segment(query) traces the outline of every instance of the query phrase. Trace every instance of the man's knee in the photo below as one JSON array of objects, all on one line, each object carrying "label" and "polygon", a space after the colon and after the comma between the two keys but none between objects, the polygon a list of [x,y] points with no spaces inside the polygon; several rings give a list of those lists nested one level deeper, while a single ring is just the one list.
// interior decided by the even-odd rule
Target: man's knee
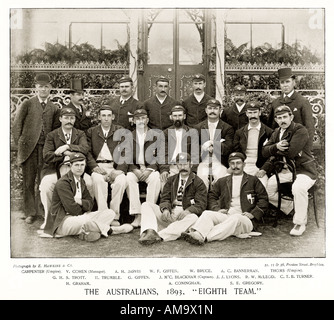
[{"label": "man's knee", "polygon": [[127,185],[127,179],[125,175],[126,174],[120,174],[122,175],[118,175],[115,179],[113,183],[114,187],[116,184],[117,186],[126,187]]}]

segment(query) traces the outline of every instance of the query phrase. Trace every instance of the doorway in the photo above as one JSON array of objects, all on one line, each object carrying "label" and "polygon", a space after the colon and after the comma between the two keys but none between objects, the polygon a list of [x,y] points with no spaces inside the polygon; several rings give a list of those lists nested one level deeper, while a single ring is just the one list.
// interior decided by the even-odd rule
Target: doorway
[{"label": "doorway", "polygon": [[154,95],[156,79],[163,75],[169,79],[170,88],[169,95],[173,98],[180,101],[185,99],[192,92],[191,87],[191,81],[193,76],[197,73],[203,73],[207,78],[207,72],[208,68],[206,64],[205,54],[206,50],[206,32],[205,17],[206,13],[205,9],[152,9],[147,12],[145,20],[146,50],[148,57],[147,62],[144,67],[145,99],[149,98]]}]

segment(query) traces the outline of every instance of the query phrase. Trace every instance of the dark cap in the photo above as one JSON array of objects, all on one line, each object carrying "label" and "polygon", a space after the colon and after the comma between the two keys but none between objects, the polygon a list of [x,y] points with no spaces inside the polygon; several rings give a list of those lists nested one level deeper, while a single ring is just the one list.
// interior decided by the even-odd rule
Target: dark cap
[{"label": "dark cap", "polygon": [[292,72],[291,68],[282,68],[278,70],[278,74],[279,80],[286,80],[290,78],[295,78],[295,75],[292,74]]},{"label": "dark cap", "polygon": [[250,101],[250,102],[246,104],[246,110],[261,110],[261,108],[260,104],[256,101]]},{"label": "dark cap", "polygon": [[76,115],[75,111],[71,108],[64,106],[66,107],[61,108],[60,112],[60,116],[67,115],[74,115],[74,116]]},{"label": "dark cap", "polygon": [[176,157],[176,163],[182,163],[191,162],[191,158],[190,154],[185,152],[180,152],[182,153],[178,153]]},{"label": "dark cap", "polygon": [[38,73],[35,78],[35,82],[38,84],[44,85],[46,84],[50,84],[51,82],[50,76],[46,73]]},{"label": "dark cap", "polygon": [[247,90],[245,86],[243,85],[239,85],[241,84],[235,86],[233,91],[236,92],[247,92]]},{"label": "dark cap", "polygon": [[165,82],[169,83],[169,79],[163,76],[161,76],[156,80],[156,84],[158,82]]},{"label": "dark cap", "polygon": [[216,99],[210,99],[209,101],[208,99],[207,106],[216,106],[221,107],[221,105],[220,101],[219,101]]},{"label": "dark cap", "polygon": [[79,161],[86,160],[86,158],[84,154],[78,152],[76,153],[72,153],[70,156],[69,162],[72,163]]},{"label": "dark cap", "polygon": [[229,163],[231,160],[240,159],[244,162],[246,158],[246,157],[243,153],[239,152],[234,152],[230,154],[228,160]]},{"label": "dark cap", "polygon": [[171,110],[171,113],[178,111],[183,111],[183,113],[186,113],[186,111],[184,107],[180,105],[178,105],[174,106]]},{"label": "dark cap", "polygon": [[205,83],[205,76],[202,74],[195,74],[192,80],[193,81],[204,81]]},{"label": "dark cap", "polygon": [[129,82],[133,83],[133,81],[131,77],[127,76],[123,76],[119,81],[119,83]]},{"label": "dark cap", "polygon": [[113,111],[112,110],[112,109],[110,105],[104,104],[106,105],[101,105],[103,106],[99,107],[99,112],[103,110]]},{"label": "dark cap", "polygon": [[84,83],[83,79],[71,79],[70,82],[70,88],[69,92],[72,93],[79,92],[83,92],[84,90]]},{"label": "dark cap", "polygon": [[292,115],[292,111],[291,111],[290,107],[289,107],[285,105],[280,105],[282,106],[277,107],[274,112],[274,116],[275,116],[286,113],[288,112],[291,116]]},{"label": "dark cap", "polygon": [[147,117],[147,111],[144,109],[138,109],[134,111],[133,117],[139,117],[144,116],[146,115]]}]

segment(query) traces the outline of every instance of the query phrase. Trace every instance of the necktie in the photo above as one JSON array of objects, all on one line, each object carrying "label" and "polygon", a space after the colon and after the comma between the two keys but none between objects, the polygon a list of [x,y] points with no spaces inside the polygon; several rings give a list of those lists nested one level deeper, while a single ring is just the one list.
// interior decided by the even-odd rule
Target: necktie
[{"label": "necktie", "polygon": [[121,104],[123,105],[125,101],[123,100],[121,100]]},{"label": "necktie", "polygon": [[70,140],[70,134],[65,134],[66,141],[69,142]]},{"label": "necktie", "polygon": [[177,199],[178,201],[182,201],[183,194],[184,188],[185,180],[181,179],[181,185],[178,190],[177,195]]},{"label": "necktie", "polygon": [[79,182],[76,183],[77,189],[78,191],[80,188]]},{"label": "necktie", "polygon": [[40,103],[42,104],[41,105],[43,109],[45,108],[46,104],[44,101]]}]

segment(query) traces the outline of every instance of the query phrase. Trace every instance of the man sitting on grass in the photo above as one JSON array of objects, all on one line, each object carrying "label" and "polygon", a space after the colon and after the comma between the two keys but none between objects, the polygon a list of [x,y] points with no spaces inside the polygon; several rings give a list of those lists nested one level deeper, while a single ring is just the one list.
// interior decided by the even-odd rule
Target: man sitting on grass
[{"label": "man sitting on grass", "polygon": [[44,230],[38,230],[40,237],[46,238],[71,236],[78,235],[80,239],[88,241],[96,241],[102,236],[107,237],[111,234],[123,233],[127,232],[129,225],[115,226],[111,226],[116,214],[112,209],[107,209],[100,211],[91,212],[93,205],[93,200],[82,177],[86,166],[86,157],[80,153],[74,153],[70,155],[70,171],[58,180],[53,193],[51,209],[48,214],[47,222]]}]

